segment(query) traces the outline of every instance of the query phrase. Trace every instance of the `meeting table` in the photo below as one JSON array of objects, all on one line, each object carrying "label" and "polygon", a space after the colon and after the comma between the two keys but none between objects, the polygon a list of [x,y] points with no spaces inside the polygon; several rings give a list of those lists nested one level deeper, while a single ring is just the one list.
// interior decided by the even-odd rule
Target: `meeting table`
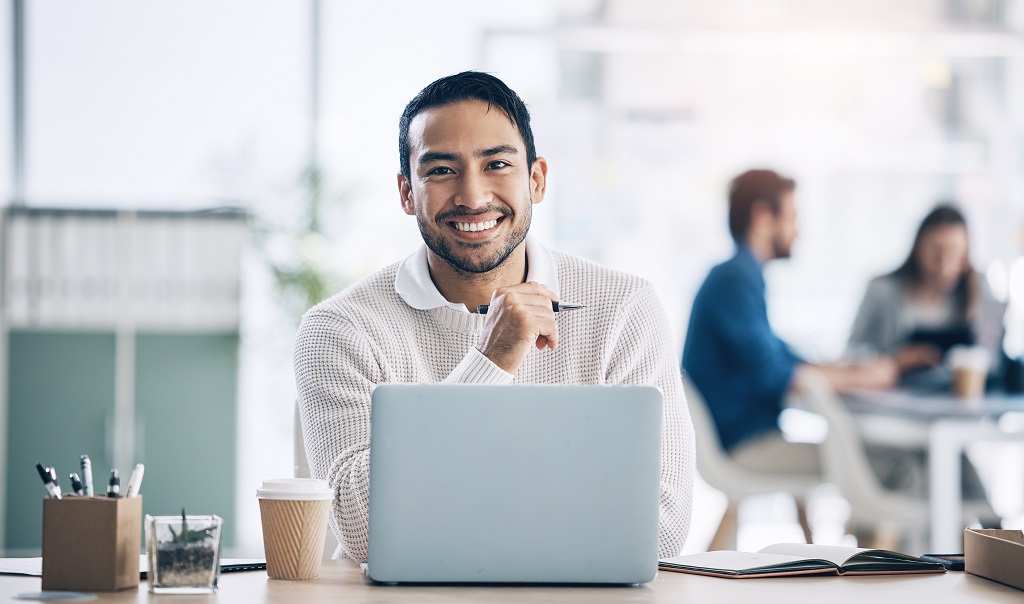
[{"label": "meeting table", "polygon": [[925,448],[928,453],[929,502],[931,518],[930,551],[942,553],[962,552],[962,506],[961,487],[962,455],[968,446],[977,442],[1024,442],[1024,394],[991,392],[978,399],[959,399],[947,391],[900,388],[889,391],[860,391],[844,397],[847,407],[854,415],[866,442],[887,446]]}]

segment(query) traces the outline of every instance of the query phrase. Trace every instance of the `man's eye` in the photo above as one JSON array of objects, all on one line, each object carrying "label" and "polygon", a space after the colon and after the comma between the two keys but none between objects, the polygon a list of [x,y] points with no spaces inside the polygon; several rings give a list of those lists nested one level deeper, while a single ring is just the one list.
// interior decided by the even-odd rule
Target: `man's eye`
[{"label": "man's eye", "polygon": [[510,166],[507,162],[500,160],[496,160],[488,164],[488,169],[500,169]]},{"label": "man's eye", "polygon": [[443,175],[454,174],[454,171],[447,167],[441,166],[433,168],[427,172],[427,175]]}]

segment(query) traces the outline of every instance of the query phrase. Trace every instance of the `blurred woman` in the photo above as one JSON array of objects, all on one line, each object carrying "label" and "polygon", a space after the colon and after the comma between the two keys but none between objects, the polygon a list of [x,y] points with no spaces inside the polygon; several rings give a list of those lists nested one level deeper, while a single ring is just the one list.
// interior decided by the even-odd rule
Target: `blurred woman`
[{"label": "blurred woman", "polygon": [[1002,333],[1002,307],[992,296],[983,277],[972,268],[969,257],[968,229],[963,214],[952,205],[939,205],[925,217],[918,229],[909,255],[903,264],[893,272],[876,278],[870,282],[854,323],[848,346],[849,354],[885,354],[893,356],[904,373],[920,368],[938,365],[949,347],[959,344],[976,344],[989,350],[993,366],[998,356]]},{"label": "blurred woman", "polygon": [[[939,365],[947,349],[959,344],[978,345],[988,349],[992,367],[996,366],[1002,335],[1003,306],[994,300],[982,275],[972,268],[969,257],[968,229],[963,214],[952,205],[939,205],[926,216],[918,228],[909,256],[899,268],[870,282],[854,323],[847,349],[847,355],[874,354],[892,355],[903,373]],[[927,454],[921,449],[896,449],[866,444],[868,456],[881,481],[889,488],[918,497],[927,497]],[[972,464],[964,456],[961,487],[964,499],[976,503],[984,526],[997,527],[1000,520],[988,504],[985,490]]]}]

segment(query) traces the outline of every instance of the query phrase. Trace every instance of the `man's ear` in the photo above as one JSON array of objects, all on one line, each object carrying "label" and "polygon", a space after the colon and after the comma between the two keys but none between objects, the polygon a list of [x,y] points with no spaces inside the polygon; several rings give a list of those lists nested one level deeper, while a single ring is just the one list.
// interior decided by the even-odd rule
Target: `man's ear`
[{"label": "man's ear", "polygon": [[764,199],[758,199],[751,204],[750,213],[750,230],[774,220],[775,214],[770,203]]},{"label": "man's ear", "polygon": [[415,209],[412,197],[411,185],[409,181],[402,172],[397,173],[397,182],[403,211],[409,215],[415,215]]},{"label": "man's ear", "polygon": [[536,204],[543,201],[546,191],[546,181],[548,166],[545,159],[538,156],[531,167],[530,178],[530,194],[531,203]]}]

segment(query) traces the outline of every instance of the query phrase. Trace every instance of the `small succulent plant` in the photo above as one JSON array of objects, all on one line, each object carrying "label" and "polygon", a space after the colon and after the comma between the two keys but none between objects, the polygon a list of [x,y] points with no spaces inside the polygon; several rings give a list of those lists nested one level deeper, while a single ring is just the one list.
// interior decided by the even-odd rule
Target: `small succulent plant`
[{"label": "small succulent plant", "polygon": [[172,537],[171,543],[184,546],[189,544],[202,542],[213,536],[213,531],[215,527],[211,526],[197,529],[189,528],[185,509],[183,506],[181,517],[182,519],[180,532],[175,532],[174,527],[169,527]]}]

